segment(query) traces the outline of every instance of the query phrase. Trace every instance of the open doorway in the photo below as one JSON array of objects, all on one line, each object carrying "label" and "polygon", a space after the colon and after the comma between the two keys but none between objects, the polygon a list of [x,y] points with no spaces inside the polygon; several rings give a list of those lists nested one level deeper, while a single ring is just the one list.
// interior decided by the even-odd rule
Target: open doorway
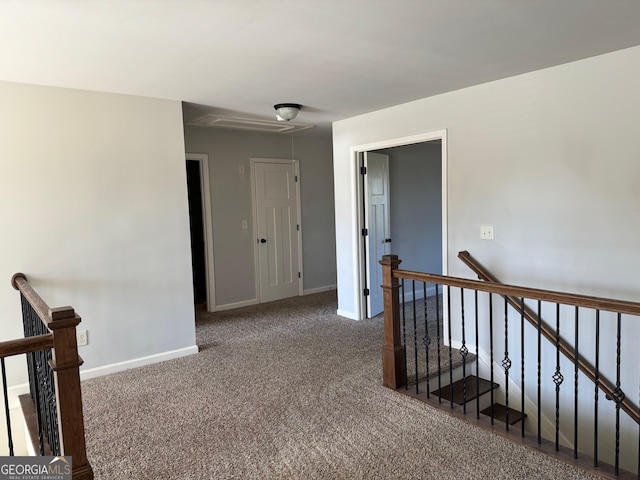
[{"label": "open doorway", "polygon": [[402,261],[401,268],[446,275],[446,131],[421,136],[395,140],[359,147],[356,152],[357,166],[359,175],[358,184],[360,211],[359,219],[362,227],[362,240],[359,244],[360,283],[362,287],[361,308],[360,318],[370,318],[382,312],[381,268],[378,262],[383,254],[397,254]]},{"label": "open doorway", "polygon": [[193,276],[194,303],[211,312],[215,311],[215,288],[213,258],[213,233],[212,228],[210,190],[208,160],[208,154],[202,154],[186,153],[186,166],[189,212],[191,237],[192,268]]}]

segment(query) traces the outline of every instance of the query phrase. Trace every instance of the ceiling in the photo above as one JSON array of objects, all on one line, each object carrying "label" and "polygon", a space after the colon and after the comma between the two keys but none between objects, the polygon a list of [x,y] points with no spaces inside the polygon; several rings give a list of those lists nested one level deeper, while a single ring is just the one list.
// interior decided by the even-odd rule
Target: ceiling
[{"label": "ceiling", "polygon": [[208,112],[240,118],[274,120],[274,103],[293,102],[304,105],[295,123],[316,126],[304,132],[327,132],[331,122],[378,109],[501,78],[633,46],[640,44],[640,0],[110,0],[0,0],[0,80],[184,100],[185,122]]}]

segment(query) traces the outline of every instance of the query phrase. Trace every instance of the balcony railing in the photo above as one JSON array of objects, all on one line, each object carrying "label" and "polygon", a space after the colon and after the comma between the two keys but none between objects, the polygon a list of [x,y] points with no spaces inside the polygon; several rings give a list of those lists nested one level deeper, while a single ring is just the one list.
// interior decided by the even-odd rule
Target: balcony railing
[{"label": "balcony railing", "polygon": [[[394,389],[402,389],[421,399],[511,437],[515,434],[537,448],[554,453],[602,475],[636,478],[640,461],[640,413],[633,399],[640,387],[637,346],[630,336],[639,329],[640,303],[500,284],[476,263],[468,253],[462,252],[460,256],[480,269],[475,271],[484,281],[400,270],[398,256],[383,256],[385,343],[383,349],[383,384]],[[504,427],[498,427],[497,419],[504,421]],[[543,318],[551,319],[550,325]]]},{"label": "balcony railing", "polygon": [[81,320],[72,307],[52,308],[33,290],[24,274],[15,274],[11,282],[14,288],[20,292],[23,318],[24,338],[0,342],[0,356],[5,412],[8,429],[8,449],[11,456],[15,454],[9,406],[5,357],[26,354],[29,380],[29,394],[22,396],[20,400],[36,455],[72,456],[72,475],[75,480],[93,480],[93,472],[87,458],[86,453],[79,370],[82,360],[78,354],[76,339],[76,327]]}]

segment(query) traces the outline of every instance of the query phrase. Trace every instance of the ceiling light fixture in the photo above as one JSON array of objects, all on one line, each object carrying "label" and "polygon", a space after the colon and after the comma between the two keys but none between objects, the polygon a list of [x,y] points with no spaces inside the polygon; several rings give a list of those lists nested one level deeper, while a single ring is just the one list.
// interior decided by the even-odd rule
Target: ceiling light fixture
[{"label": "ceiling light fixture", "polygon": [[277,120],[282,121],[289,121],[295,118],[301,108],[302,108],[300,104],[290,103],[282,103],[274,105],[274,108],[277,112],[276,116]]}]

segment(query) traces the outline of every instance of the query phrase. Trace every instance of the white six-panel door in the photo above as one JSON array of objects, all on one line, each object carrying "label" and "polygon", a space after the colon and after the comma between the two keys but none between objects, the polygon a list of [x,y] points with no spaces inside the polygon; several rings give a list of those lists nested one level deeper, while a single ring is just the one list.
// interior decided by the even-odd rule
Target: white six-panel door
[{"label": "white six-panel door", "polygon": [[299,295],[300,288],[299,231],[299,209],[297,180],[298,172],[297,162],[293,160],[272,160],[252,159],[253,181],[254,182],[257,258],[259,301],[265,302]]}]

